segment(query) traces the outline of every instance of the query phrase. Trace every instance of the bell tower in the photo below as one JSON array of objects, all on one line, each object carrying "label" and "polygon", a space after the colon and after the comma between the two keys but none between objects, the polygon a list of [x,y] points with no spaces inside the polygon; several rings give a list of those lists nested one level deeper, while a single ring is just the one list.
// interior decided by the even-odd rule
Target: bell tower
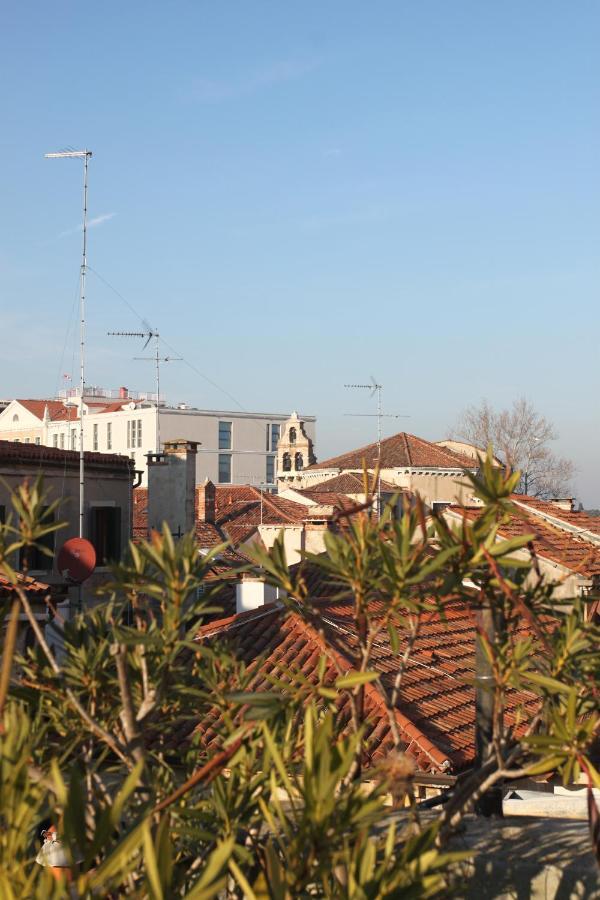
[{"label": "bell tower", "polygon": [[285,423],[279,439],[277,450],[277,476],[279,481],[291,485],[295,482],[300,480],[304,469],[316,462],[316,458],[313,451],[313,443],[306,433],[304,423],[298,416],[295,410]]}]

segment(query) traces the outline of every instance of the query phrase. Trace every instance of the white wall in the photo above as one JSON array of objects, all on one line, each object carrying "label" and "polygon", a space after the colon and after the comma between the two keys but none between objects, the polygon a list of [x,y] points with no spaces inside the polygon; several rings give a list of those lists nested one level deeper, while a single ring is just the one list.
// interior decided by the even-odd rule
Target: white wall
[{"label": "white wall", "polygon": [[[218,453],[232,453],[232,483],[264,484],[266,477],[266,457],[276,454],[266,450],[266,426],[275,423],[282,425],[288,418],[287,414],[271,414],[163,408],[159,410],[161,444],[168,440],[184,438],[199,443],[198,449],[196,479],[199,484],[207,477],[218,484]],[[143,471],[142,485],[147,486],[147,465],[146,454],[156,452],[156,407],[146,406],[109,413],[87,413],[84,422],[84,449],[93,450],[93,425],[98,424],[98,451],[128,455],[134,459],[136,468]],[[70,429],[76,429],[76,448],[78,448],[78,422],[52,422],[43,430],[42,443],[53,447],[54,434],[58,436],[59,447],[61,434],[65,435],[65,449],[70,449]],[[142,421],[142,447],[127,447],[127,423],[132,420]],[[218,450],[219,421],[232,422],[231,450]],[[316,426],[314,418],[306,420],[306,430],[314,441]],[[112,428],[112,448],[107,448],[107,425],[110,421]]]}]

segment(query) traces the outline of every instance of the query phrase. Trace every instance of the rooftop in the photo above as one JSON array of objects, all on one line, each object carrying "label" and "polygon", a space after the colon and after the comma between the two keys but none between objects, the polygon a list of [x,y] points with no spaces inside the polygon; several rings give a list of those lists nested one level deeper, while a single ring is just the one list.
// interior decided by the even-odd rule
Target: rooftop
[{"label": "rooftop", "polygon": [[[8,464],[16,466],[20,465],[35,466],[41,469],[47,466],[63,466],[67,468],[74,469],[79,467],[79,452],[40,445],[12,441],[0,440],[0,465]],[[119,470],[128,474],[133,472],[134,463],[130,458],[122,455],[89,451],[85,451],[84,458],[86,469],[91,470],[97,468]]]},{"label": "rooftop", "polygon": [[[406,467],[459,469],[473,468],[474,462],[472,458],[465,457],[450,450],[410,434],[402,432],[381,441],[381,469]],[[347,469],[361,471],[364,462],[371,469],[376,466],[378,458],[378,443],[374,442],[356,450],[311,465],[304,471],[309,472],[324,469]]]},{"label": "rooftop", "polygon": [[[538,555],[567,568],[586,577],[600,575],[600,548],[575,534],[557,525],[553,524],[540,516],[523,510],[522,516],[515,512],[510,521],[499,529],[500,536],[507,539],[528,534],[534,534],[533,544],[535,551]],[[447,509],[452,515],[473,520],[480,514],[480,509],[452,506]],[[515,495],[514,499],[520,502],[523,498],[519,495]],[[545,504],[554,510],[553,504]],[[539,504],[544,501],[534,501]]]},{"label": "rooftop", "polygon": [[[422,627],[406,670],[398,702],[394,713],[405,751],[413,756],[419,768],[427,772],[458,772],[472,765],[475,753],[474,732],[475,701],[472,683],[475,661],[475,623],[473,614],[466,605],[456,602],[447,606],[445,622],[435,610],[424,616]],[[356,655],[357,641],[349,602],[335,602],[328,596],[334,588],[328,587],[322,578],[313,578],[312,623],[273,604],[206,625],[199,630],[197,640],[204,641],[226,638],[234,644],[237,654],[255,673],[248,690],[270,690],[274,681],[291,684],[298,675],[316,684],[319,657],[324,654],[329,659],[324,682],[331,686],[338,676],[338,670],[347,671],[358,666]],[[366,764],[377,763],[393,746],[392,733],[384,702],[377,686],[366,685],[367,753]],[[379,673],[384,684],[390,688],[397,669],[398,655],[393,653],[387,632],[384,628],[375,643],[372,665]],[[515,723],[520,709],[527,719],[538,703],[531,693],[513,692],[507,708],[507,722]],[[219,719],[217,711],[193,727],[207,746],[219,743]],[[337,713],[348,722],[350,715],[348,701],[341,695]],[[188,725],[187,734],[179,733],[177,740],[192,733]],[[375,617],[379,611],[374,603],[372,611]]]}]

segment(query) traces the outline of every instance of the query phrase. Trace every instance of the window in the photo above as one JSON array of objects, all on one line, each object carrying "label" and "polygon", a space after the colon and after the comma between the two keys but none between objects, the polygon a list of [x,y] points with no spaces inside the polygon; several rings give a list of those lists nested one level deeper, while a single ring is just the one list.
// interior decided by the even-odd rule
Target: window
[{"label": "window", "polygon": [[112,423],[108,422],[106,430],[106,440],[107,450],[112,450]]},{"label": "window", "polygon": [[142,447],[142,419],[136,420],[129,420],[127,424],[127,447],[129,448]]},{"label": "window", "polygon": [[267,452],[270,450],[270,426],[267,422],[266,427],[266,444],[265,448]]},{"label": "window", "polygon": [[98,451],[98,424],[94,424],[93,427],[93,449],[94,451]]},{"label": "window", "polygon": [[116,561],[120,558],[121,544],[121,507],[105,506],[91,507],[90,514],[90,539],[96,551],[98,566],[105,566],[111,562]]},{"label": "window", "polygon": [[71,450],[75,450],[76,448],[76,431],[75,429],[71,429],[71,447],[70,445]]},{"label": "window", "polygon": [[40,437],[36,437],[35,439],[35,443],[36,445],[40,445],[41,443],[41,441]]},{"label": "window", "polygon": [[12,422],[14,423],[18,423],[19,422],[19,418],[18,414],[14,414],[12,418]]},{"label": "window", "polygon": [[53,447],[56,448],[58,447],[58,434],[55,433],[53,436]]},{"label": "window", "polygon": [[289,443],[291,444],[295,444],[296,442],[296,430],[293,426],[289,431]]},{"label": "window", "polygon": [[279,440],[280,436],[280,424],[271,424],[271,443],[270,450],[274,452],[277,450]]},{"label": "window", "polygon": [[[19,552],[19,567],[22,571],[26,564],[28,570],[51,570],[53,565],[52,558],[54,554],[55,542],[55,533],[52,532],[43,536],[37,540],[38,547],[22,547]],[[47,517],[47,513],[48,507],[42,507],[42,517],[45,525],[52,524],[55,520],[54,515]],[[46,555],[41,548],[44,547],[50,552],[50,555]]]},{"label": "window", "polygon": [[282,460],[282,465],[283,471],[291,471],[291,458],[289,452],[284,452]]},{"label": "window", "polygon": [[218,459],[218,479],[219,483],[231,483],[231,454],[219,454]]},{"label": "window", "polygon": [[273,484],[275,480],[275,457],[271,455],[266,457],[266,480],[267,484]]},{"label": "window", "polygon": [[298,452],[296,452],[295,457],[295,470],[300,472],[303,468],[303,458],[302,453]]},{"label": "window", "polygon": [[219,421],[218,440],[218,448],[221,450],[229,450],[232,446],[231,438],[232,422],[225,422]]},{"label": "window", "polygon": [[65,437],[64,433],[61,433],[60,436],[60,448],[63,449],[64,449],[65,445]]},{"label": "window", "polygon": [[25,440],[25,443],[29,444],[30,442],[30,438],[27,437],[23,440]]}]

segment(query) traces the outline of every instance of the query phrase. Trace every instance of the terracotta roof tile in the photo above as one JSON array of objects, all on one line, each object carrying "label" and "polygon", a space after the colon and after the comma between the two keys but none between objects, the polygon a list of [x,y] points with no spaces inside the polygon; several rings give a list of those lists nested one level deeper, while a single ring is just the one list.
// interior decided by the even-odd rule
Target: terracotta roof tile
[{"label": "terracotta roof tile", "polygon": [[[528,534],[534,534],[533,545],[537,554],[542,557],[559,564],[584,577],[600,576],[600,548],[564,529],[547,521],[538,515],[529,514],[523,511],[523,517],[517,514],[513,515],[508,523],[500,528],[499,535],[506,539]],[[448,511],[456,517],[463,516],[473,521],[481,511],[473,508],[463,508],[452,506]]]},{"label": "terracotta roof tile", "polygon": [[[27,592],[47,594],[51,592],[51,587],[47,584],[39,581],[30,576],[25,576],[17,572],[17,579],[19,586],[23,587]],[[5,575],[0,574],[0,593],[11,593],[13,589],[13,585]]]},{"label": "terracotta roof tile", "polygon": [[574,528],[588,531],[594,534],[600,535],[600,517],[596,516],[590,516],[587,512],[578,510],[567,510],[560,507],[555,503],[525,495],[514,495],[513,499],[515,503],[526,505],[533,515],[538,514],[542,516],[547,516],[561,521]]},{"label": "terracotta roof tile", "polygon": [[[475,464],[473,459],[465,457],[416,436],[402,432],[381,441],[381,468],[411,467],[424,468],[450,468],[454,469],[473,468]],[[350,469],[360,470],[365,462],[368,468],[374,468],[378,458],[378,446],[376,442],[353,451],[314,464],[305,470],[308,472],[331,468]]]},{"label": "terracotta roof tile", "polygon": [[[323,493],[360,494],[364,494],[364,485],[362,476],[351,472],[343,472],[338,475],[318,483],[310,486],[310,493]],[[402,491],[402,488],[389,483],[382,479],[381,484],[381,490],[386,493],[394,493]],[[307,493],[307,491],[294,488],[301,493]],[[369,481],[369,487],[373,486]]]},{"label": "terracotta roof tile", "polygon": [[51,420],[56,415],[61,413],[64,408],[64,404],[62,401],[30,399],[18,399],[17,402],[39,419],[43,420],[45,409],[47,406]]},{"label": "terracotta roof tile", "polygon": [[[474,759],[474,689],[470,683],[474,675],[475,645],[475,618],[466,605],[456,603],[448,607],[446,621],[433,611],[426,616],[404,677],[395,716],[406,751],[414,757],[420,770],[436,772],[444,770],[459,771],[471,765]],[[232,641],[238,657],[255,669],[254,690],[263,683],[268,687],[271,679],[288,680],[299,670],[314,684],[317,678],[316,661],[325,650],[345,669],[355,668],[356,635],[349,605],[328,600],[312,606],[324,635],[325,645],[318,631],[296,614],[271,605],[203,627],[198,636],[199,641],[227,637]],[[366,691],[366,716],[371,722],[366,764],[376,762],[392,749],[393,743],[385,707],[376,686],[368,685]],[[397,670],[398,656],[393,653],[385,630],[375,643],[372,665],[379,671],[383,682],[389,689]],[[512,692],[507,705],[507,721],[515,721],[518,708],[523,708],[527,715],[535,709],[537,701],[534,695]],[[206,734],[204,723],[196,726],[201,738],[215,744],[218,740],[219,718],[212,720],[210,735]],[[337,669],[331,660],[325,677],[328,684],[336,681]],[[342,719],[349,716],[347,700],[342,699],[339,712]]]},{"label": "terracotta roof tile", "polygon": [[[79,452],[40,445],[12,441],[0,440],[0,463],[27,464],[27,465],[38,464],[40,468],[46,465],[61,465],[70,467],[79,466]],[[133,471],[134,463],[129,457],[123,455],[85,451],[84,457],[86,468],[99,467]]]}]

